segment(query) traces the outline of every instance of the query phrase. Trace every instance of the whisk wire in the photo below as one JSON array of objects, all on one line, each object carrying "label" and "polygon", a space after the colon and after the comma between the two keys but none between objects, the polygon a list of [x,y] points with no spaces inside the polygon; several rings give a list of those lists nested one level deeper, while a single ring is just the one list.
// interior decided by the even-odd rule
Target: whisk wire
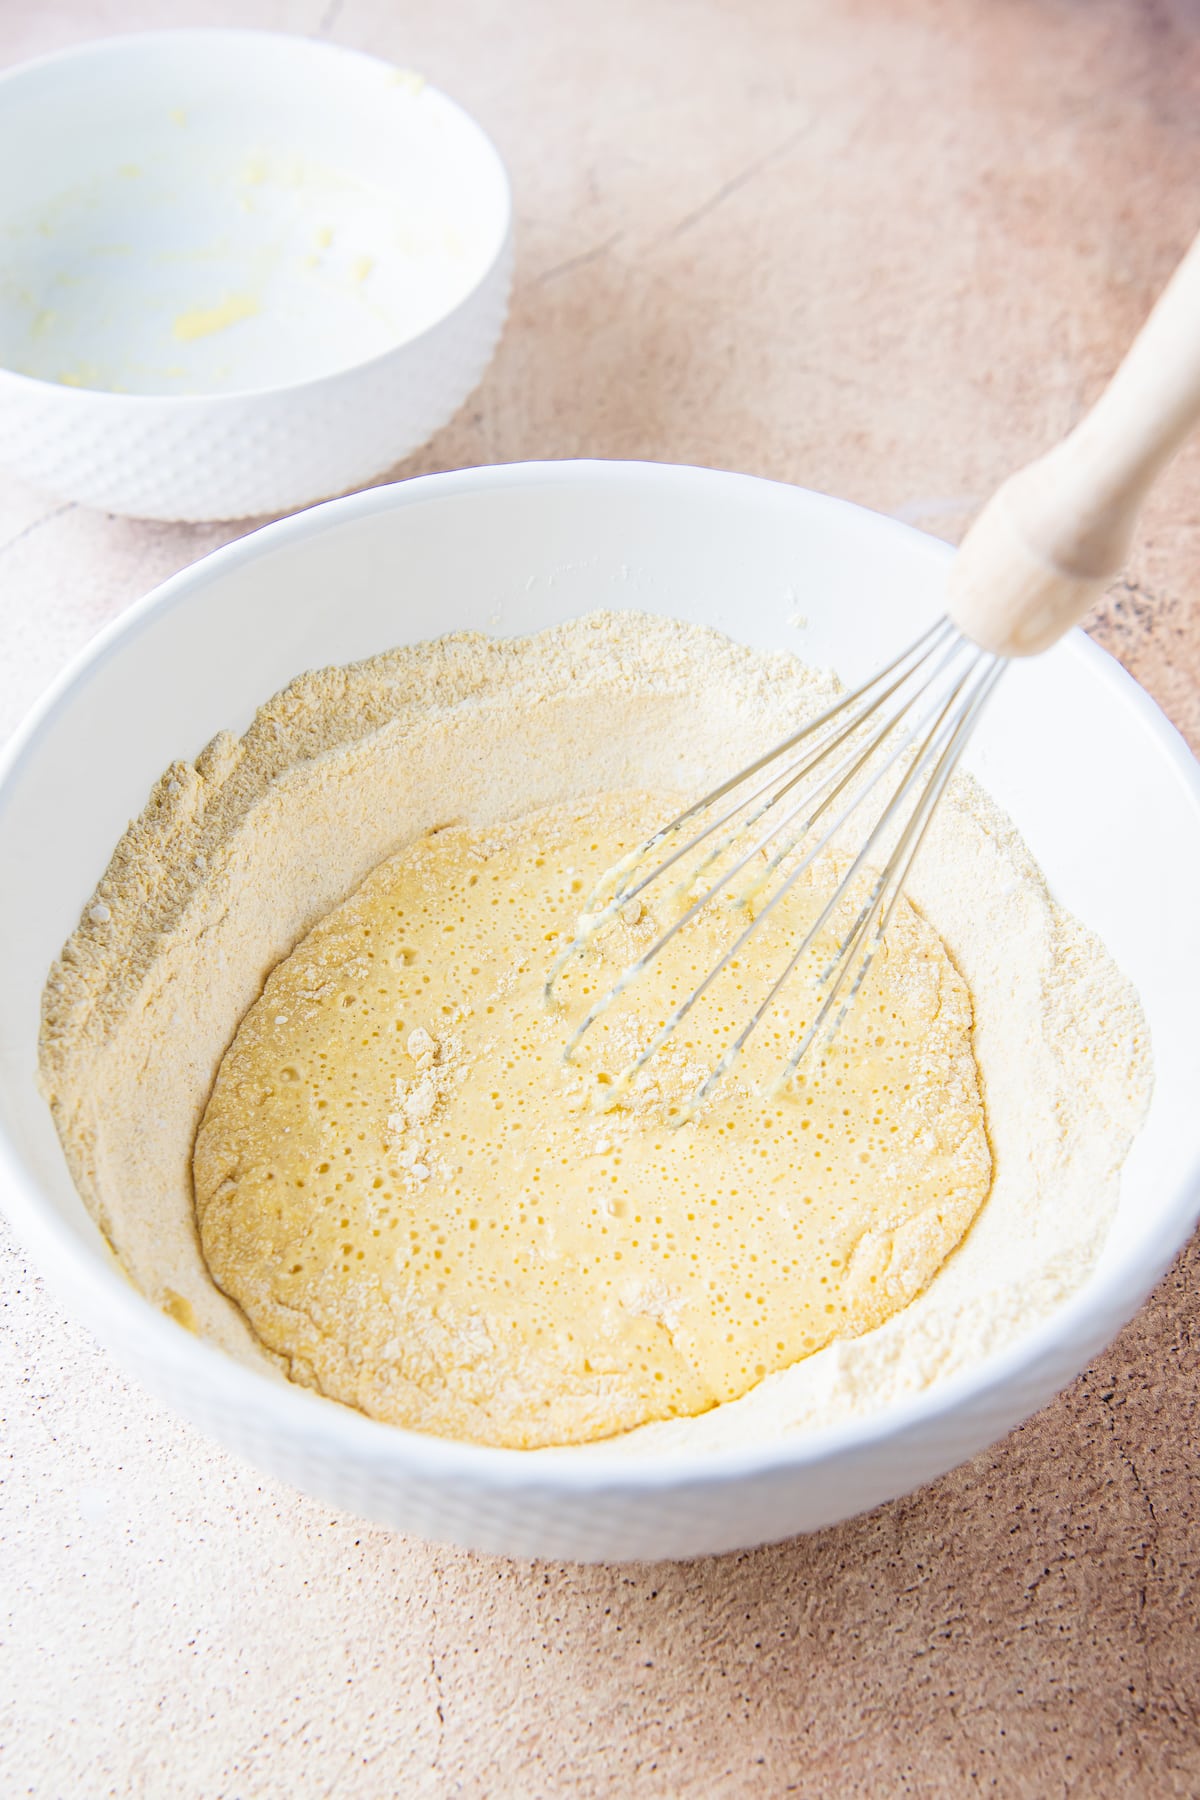
[{"label": "whisk wire", "polygon": [[[799,964],[875,868],[869,889],[817,983],[824,995],[779,1075],[783,1084],[818,1038],[835,1036],[864,980],[935,810],[983,706],[1006,662],[982,650],[943,618],[868,682],[679,814],[616,865],[595,887],[572,940],[558,957],[545,984],[548,1002],[561,969],[615,916],[717,836],[670,891],[691,901],[593,1004],[563,1050],[568,1061],[591,1026],[693,920],[722,894],[733,907],[746,909],[771,886],[772,890],[728,948],[646,1043],[608,1091],[613,1097],[639,1074],[785,897],[875,795],[867,834],[784,967],[685,1108],[688,1117],[724,1076]],[[682,843],[667,849],[643,875],[638,868],[693,821],[702,821]],[[770,775],[713,817],[704,816],[770,766]],[[732,858],[706,886],[703,878],[732,850]],[[890,796],[883,785],[890,775],[897,782]],[[754,877],[733,886],[754,865]]]},{"label": "whisk wire", "polygon": [[[928,721],[922,716],[821,836],[805,854],[721,958],[673,1012],[625,1072],[625,1081],[639,1073],[804,873],[836,837],[852,815],[914,743]],[[628,966],[588,1013],[565,1048],[564,1059],[569,1060],[587,1030],[626,988],[639,977],[678,932],[694,919],[753,857],[809,803],[803,800],[766,837],[751,847],[731,869],[667,928],[642,956]],[[877,753],[879,746],[904,717],[904,708],[842,767],[849,772],[827,793],[764,871],[763,881],[805,839],[825,810]],[[845,886],[852,880],[879,831],[878,825],[864,850],[822,914],[734,1048],[735,1053],[841,899]],[[919,699],[944,668],[947,658],[943,658],[913,699]],[[896,805],[895,799],[879,823],[884,825]],[[952,705],[957,687],[942,711]]]},{"label": "whisk wire", "polygon": [[[860,871],[868,866],[887,828],[934,757],[938,757],[930,781],[855,920],[818,982],[823,985],[834,975],[833,984],[809,1027],[784,1065],[779,1085],[786,1083],[809,1048],[817,1040],[854,965],[854,960],[920,821],[921,835],[966,740],[978,698],[974,696],[944,742],[941,735],[954,705],[979,665],[973,663],[962,673],[945,702],[908,776],[873,828],[862,847],[782,971],[693,1098],[692,1107],[701,1103],[731,1068],[743,1046],[816,939],[844,901]],[[886,924],[886,917],[878,926],[843,1007],[829,1033],[834,1036],[867,971]],[[888,910],[888,916],[919,842],[913,842]]]},{"label": "whisk wire", "polygon": [[[581,916],[582,928],[553,963],[543,991],[547,1004],[552,1000],[555,981],[567,963],[584,949],[593,936],[651,884],[733,818],[766,794],[763,806],[740,829],[754,823],[832,749],[865,722],[908,679],[939,643],[956,635],[948,620],[941,619],[861,688],[845,696],[789,737],[681,812],[607,872],[586,903]],[[779,788],[780,773],[773,774],[754,793],[740,800],[672,852],[631,888],[628,882],[637,866],[657,847],[762,770],[823,729],[857,704],[861,710],[837,732],[817,745]],[[909,665],[893,684],[867,704],[868,696],[905,664]],[[711,855],[692,880],[719,857],[726,843]],[[607,898],[597,912],[597,902],[607,893]],[[607,890],[616,875],[615,887]]]},{"label": "whisk wire", "polygon": [[[646,840],[633,855],[636,859],[647,853],[693,818],[705,811],[805,740],[810,738],[850,708],[860,704],[905,662],[916,665],[938,640],[954,634],[954,627],[943,617],[890,663],[878,670],[866,684],[844,696],[793,734],[753,761],[691,805]],[[683,854],[749,802],[741,801],[722,818],[707,827],[676,854]],[[859,723],[887,696],[880,696],[860,715]],[[773,776],[757,793],[766,792],[778,777]],[[634,897],[627,891],[625,898]]]},{"label": "whisk wire", "polygon": [[[695,881],[715,862],[734,839],[749,829],[798,785],[813,768],[855,733],[914,673],[911,667],[874,699],[813,748],[787,771],[784,780],[776,773],[751,795],[738,802],[720,817],[689,840],[631,890],[619,888],[616,901],[618,905],[638,896],[644,888],[689,854],[715,830],[761,799],[763,803],[745,819],[735,832],[726,837],[696,870],[691,880]],[[727,784],[699,802],[644,846],[638,857],[691,817],[731,791]],[[834,706],[802,734],[789,741],[791,747],[824,724],[831,722],[841,709]],[[743,781],[763,766],[761,761],[735,778],[735,782]],[[774,827],[749,855],[753,854],[782,828]],[[851,765],[848,761],[825,780],[832,783],[840,772]],[[796,815],[794,810],[782,823],[787,824]],[[781,750],[776,750],[770,760],[777,760]],[[851,699],[862,699],[865,689]]]},{"label": "whisk wire", "polygon": [[[764,850],[766,845],[796,818],[797,814],[818,795],[824,796],[802,825],[769,861],[767,873],[772,872],[807,835],[824,811],[853,781],[855,776],[864,769],[911,709],[934,684],[955,653],[952,648],[935,667],[910,699],[861,751],[854,753],[835,768],[809,799],[796,807],[755,846],[755,851]],[[837,829],[911,746],[922,727],[923,721],[912,727],[870,782],[856,796],[855,807],[843,813],[831,832]],[[822,760],[828,750],[824,747],[814,755],[813,761]]]},{"label": "whisk wire", "polygon": [[[836,977],[813,1022],[785,1062],[778,1085],[786,1085],[815,1041],[835,1037],[867,974],[904,887],[910,869],[934,815],[939,799],[956,767],[982,706],[1006,665],[994,657],[940,755],[927,786],[870,897],[840,948],[838,956],[821,979],[825,981],[837,970]],[[850,973],[865,937],[866,948],[837,1017],[824,1029],[840,991]],[[875,916],[879,921],[869,937],[865,935]]]},{"label": "whisk wire", "polygon": [[[828,807],[875,755],[879,745],[904,717],[903,708],[865,747],[857,749],[817,786],[816,792],[803,798],[684,911],[635,962],[627,966],[607,992],[593,1005],[566,1046],[563,1059],[568,1060],[587,1031],[622,992],[646,970],[678,933],[693,921],[765,848],[781,832],[809,805],[813,809],[775,857],[769,860],[757,885],[759,889],[791,851],[805,838]],[[637,1073],[676,1027],[758,925],[833,838],[864,797],[885,775],[914,739],[918,725],[874,775],[849,808],[844,810],[743,932],[734,945],[680,1007],[674,1011],[648,1048],[639,1055],[628,1073]],[[704,838],[701,832],[618,902],[626,905]],[[712,863],[717,853],[708,857],[685,885],[692,886]],[[734,902],[740,905],[749,903],[750,891]],[[914,699],[936,678],[936,669]],[[740,830],[725,841],[727,845],[742,834]],[[824,746],[815,756],[818,761],[827,753]],[[767,805],[775,805],[777,794]]]}]

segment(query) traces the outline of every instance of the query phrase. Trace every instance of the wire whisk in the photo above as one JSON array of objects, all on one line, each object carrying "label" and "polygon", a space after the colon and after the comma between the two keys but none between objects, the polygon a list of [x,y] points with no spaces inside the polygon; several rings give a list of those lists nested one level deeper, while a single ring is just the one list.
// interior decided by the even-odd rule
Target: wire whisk
[{"label": "wire whisk", "polygon": [[1141,503],[1161,468],[1200,419],[1200,244],[1197,237],[1104,393],[1074,431],[1052,451],[1005,481],[970,529],[950,568],[946,616],[872,679],[680,814],[609,871],[545,984],[550,1001],[560,972],[617,914],[675,871],[672,898],[691,902],[592,1006],[564,1050],[568,1062],[595,1021],[702,911],[723,896],[750,916],[730,948],[640,1049],[611,1094],[636,1077],[789,892],[846,834],[856,846],[802,940],[694,1095],[688,1114],[711,1093],[822,932],[831,927],[836,947],[818,978],[819,1001],[780,1073],[786,1083],[815,1044],[833,1039],[862,985],[935,812],[985,704],[1009,660],[1046,650],[1083,614],[1126,557]]},{"label": "wire whisk", "polygon": [[550,1001],[562,969],[611,922],[673,874],[670,895],[691,901],[592,1006],[565,1047],[568,1062],[595,1020],[657,959],[671,941],[720,896],[752,916],[732,944],[637,1054],[610,1091],[614,1098],[638,1075],[781,901],[857,821],[863,820],[862,842],[785,965],[693,1097],[689,1112],[702,1103],[730,1069],[748,1037],[827,926],[838,922],[852,896],[858,903],[820,980],[821,998],[814,1017],[779,1073],[785,1083],[815,1043],[833,1038],[863,981],[939,800],[1006,659],[979,649],[944,618],[873,678],[683,811],[607,872],[581,915],[575,937],[555,962],[545,986]]}]

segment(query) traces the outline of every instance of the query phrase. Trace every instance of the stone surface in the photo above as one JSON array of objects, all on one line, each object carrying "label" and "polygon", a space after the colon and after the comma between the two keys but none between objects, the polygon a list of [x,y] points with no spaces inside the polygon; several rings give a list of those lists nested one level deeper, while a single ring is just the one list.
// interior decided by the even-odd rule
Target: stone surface
[{"label": "stone surface", "polygon": [[[0,1790],[11,1796],[770,1795],[1192,1796],[1200,1791],[1200,1655],[1194,1621],[1200,1530],[1195,1438],[1200,1259],[1193,1244],[1121,1339],[1055,1404],[1000,1446],[921,1493],[815,1538],[706,1563],[607,1570],[506,1564],[391,1537],[264,1482],[151,1404],[55,1306],[6,1239],[0,1257],[3,1497]],[[463,0],[441,8],[384,0],[53,0],[0,12],[0,60],[12,61],[100,33],[178,23],[239,23],[323,34],[420,68],[480,116],[510,164],[518,203],[518,278],[513,319],[489,377],[455,422],[398,473],[533,456],[637,456],[739,467],[840,492],[954,538],[992,483],[1067,427],[1097,388],[1200,218],[1200,7],[1188,0],[606,0]],[[242,528],[143,525],[63,507],[6,478],[0,483],[0,724],[6,730],[73,652],[132,598]],[[1131,569],[1091,625],[1200,748],[1200,444],[1192,445],[1154,499]]]}]

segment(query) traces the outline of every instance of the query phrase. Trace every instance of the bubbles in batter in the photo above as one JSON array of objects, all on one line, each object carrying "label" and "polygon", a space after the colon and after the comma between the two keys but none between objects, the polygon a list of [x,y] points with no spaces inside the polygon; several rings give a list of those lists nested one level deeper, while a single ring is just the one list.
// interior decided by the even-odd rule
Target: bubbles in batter
[{"label": "bubbles in batter", "polygon": [[711,1104],[679,1126],[687,1102],[820,904],[812,887],[793,893],[625,1093],[618,1076],[744,925],[746,915],[702,914],[594,1026],[569,1066],[562,1045],[592,1004],[667,922],[639,905],[561,975],[554,1009],[543,1004],[544,977],[599,876],[677,808],[672,797],[622,794],[542,812],[485,832],[455,826],[432,833],[381,866],[274,971],[224,1058],[197,1138],[194,1169],[201,1242],[210,1272],[296,1379],[385,1421],[473,1441],[520,1447],[588,1441],[725,1402],[838,1336],[860,1335],[915,1297],[964,1234],[990,1186],[991,1160],[971,1043],[971,1000],[938,936],[906,900],[901,905],[838,1042],[778,1095],[775,1074],[812,1015],[819,956],[790,983]]}]

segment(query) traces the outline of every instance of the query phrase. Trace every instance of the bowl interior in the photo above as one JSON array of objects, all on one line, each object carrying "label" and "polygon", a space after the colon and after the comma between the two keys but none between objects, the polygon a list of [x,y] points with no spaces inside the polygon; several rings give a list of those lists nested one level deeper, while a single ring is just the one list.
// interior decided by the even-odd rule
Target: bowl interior
[{"label": "bowl interior", "polygon": [[[143,805],[150,783],[173,757],[194,755],[220,727],[244,728],[260,701],[304,668],[358,659],[390,645],[467,627],[496,634],[526,633],[597,607],[635,607],[710,624],[758,648],[788,648],[855,681],[937,616],[947,550],[932,539],[845,503],[748,478],[655,466],[567,464],[466,471],[354,496],[268,528],[183,573],[121,619],[61,682],[11,757],[0,802],[0,1119],[14,1171],[13,1217],[49,1258],[86,1259],[110,1305],[151,1307],[120,1289],[70,1179],[34,1078],[40,986],[125,824]],[[1153,1037],[1157,1080],[1150,1115],[1125,1169],[1119,1213],[1101,1262],[1077,1304],[1113,1319],[1138,1301],[1186,1235],[1195,1212],[1195,1103],[1200,1067],[1193,1012],[1200,958],[1192,917],[1200,880],[1200,792],[1195,765],[1154,707],[1118,667],[1076,634],[1044,659],[1009,670],[968,760],[1023,832],[1058,897],[1102,938],[1140,990]],[[185,1336],[155,1317],[153,1329]]]},{"label": "bowl interior", "polygon": [[456,307],[487,271],[504,241],[508,219],[508,183],[487,137],[460,109],[414,74],[367,56],[303,39],[240,31],[176,31],[110,39],[18,68],[0,81],[0,233],[7,246],[0,286],[0,366],[67,386],[137,394],[214,394],[265,390],[334,373],[412,339]]}]

